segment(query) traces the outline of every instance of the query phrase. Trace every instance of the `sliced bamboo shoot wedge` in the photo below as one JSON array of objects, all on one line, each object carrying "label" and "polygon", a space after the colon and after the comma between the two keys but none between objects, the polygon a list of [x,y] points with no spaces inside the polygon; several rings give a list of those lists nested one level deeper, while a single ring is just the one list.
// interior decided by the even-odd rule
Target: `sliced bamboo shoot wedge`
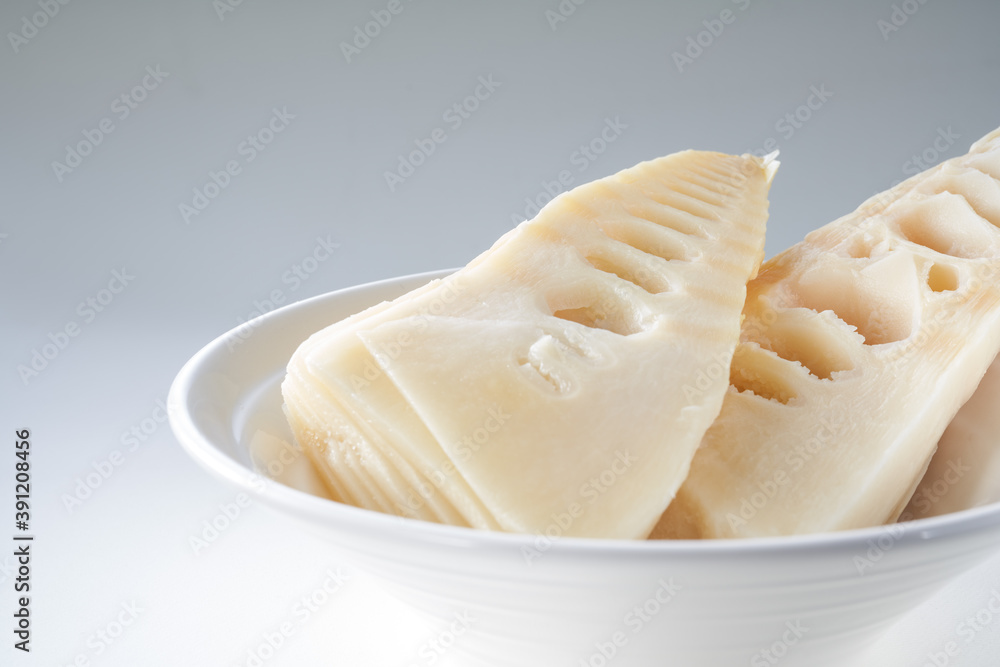
[{"label": "sliced bamboo shoot wedge", "polygon": [[698,538],[785,535],[864,527],[894,521],[910,499],[946,427],[974,390],[1000,349],[1000,149],[1000,129],[976,143],[968,155],[950,160],[867,201],[855,212],[809,234],[804,241],[767,262],[749,286],[741,339],[731,367],[731,385],[718,419],[706,434],[686,481],[651,537]]},{"label": "sliced bamboo shoot wedge", "polygon": [[364,507],[429,520],[510,531],[598,537],[645,538],[684,479],[696,447],[719,410],[728,382],[728,368],[738,337],[747,280],[755,274],[762,259],[768,188],[777,163],[770,159],[689,151],[650,161],[562,194],[453,276],[314,333],[291,358],[283,390],[290,426],[339,499]]},{"label": "sliced bamboo shoot wedge", "polygon": [[928,469],[899,520],[907,520],[935,516],[980,506],[1000,500],[1000,355],[985,374],[972,397],[962,407],[944,432]]}]

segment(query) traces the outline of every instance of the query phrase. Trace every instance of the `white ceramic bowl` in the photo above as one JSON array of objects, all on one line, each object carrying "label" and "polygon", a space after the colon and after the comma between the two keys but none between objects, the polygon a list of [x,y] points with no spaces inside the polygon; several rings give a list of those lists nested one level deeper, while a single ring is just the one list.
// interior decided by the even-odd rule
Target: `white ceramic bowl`
[{"label": "white ceramic bowl", "polygon": [[299,344],[314,331],[377,302],[393,298],[447,272],[435,272],[362,285],[296,303],[267,314],[207,345],[184,366],[170,390],[170,422],[181,444],[205,468],[271,506],[323,532],[339,558],[379,578],[402,598],[440,620],[443,629],[462,613],[475,620],[450,650],[463,656],[464,664],[490,666],[658,666],[730,667],[736,665],[849,666],[886,627],[953,577],[994,553],[1000,543],[1000,504],[888,527],[798,537],[720,541],[616,541],[492,533],[392,517],[326,500],[304,457],[298,455],[282,413],[279,387],[288,359]]}]

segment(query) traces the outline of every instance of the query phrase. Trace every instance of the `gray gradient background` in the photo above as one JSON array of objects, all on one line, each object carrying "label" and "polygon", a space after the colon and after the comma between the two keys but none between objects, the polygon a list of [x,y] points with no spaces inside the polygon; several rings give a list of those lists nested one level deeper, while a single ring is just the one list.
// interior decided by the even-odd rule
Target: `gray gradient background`
[{"label": "gray gradient background", "polygon": [[[773,186],[767,249],[770,255],[905,176],[905,163],[947,130],[960,136],[939,158],[962,154],[971,142],[1000,124],[1000,3],[930,0],[885,39],[877,24],[893,14],[893,2],[799,2],[714,0],[696,5],[588,0],[553,30],[545,15],[559,3],[402,0],[403,11],[349,64],[338,46],[387,2],[338,3],[245,1],[220,17],[211,0],[69,2],[15,53],[7,35],[40,10],[36,1],[9,0],[0,8],[0,119],[0,330],[2,334],[0,515],[12,518],[13,430],[33,430],[34,651],[28,658],[11,649],[12,559],[0,556],[0,663],[19,665],[69,665],[81,654],[94,665],[238,665],[333,568],[315,539],[288,529],[281,518],[253,505],[207,550],[195,556],[188,542],[234,493],[191,463],[164,424],[130,453],[121,434],[151,418],[177,370],[201,345],[244,320],[276,288],[290,301],[370,280],[464,264],[512,226],[512,216],[565,168],[578,184],[662,154],[691,147],[737,152],[760,149],[770,136],[778,140],[783,165]],[[365,580],[352,579],[265,664],[408,665],[432,631],[427,623]],[[1000,558],[944,590],[889,633],[864,665],[921,666],[1000,585]],[[177,208],[230,159],[240,159],[243,172],[199,215],[186,224]],[[437,126],[448,139],[393,193],[383,174]],[[22,383],[16,368],[73,320],[82,330],[39,376]],[[116,448],[125,460],[82,505],[69,513],[60,498]],[[116,128],[60,183],[51,164],[107,117]],[[999,618],[949,663],[969,667],[996,665],[1000,641]],[[736,19],[681,73],[672,57],[726,8]],[[237,146],[266,125],[276,107],[296,116],[253,162],[244,163]],[[442,120],[444,111],[473,92],[481,75],[501,86],[456,130]],[[99,655],[87,640],[132,600],[143,609],[136,622]],[[140,83],[148,65],[170,73],[125,120],[112,109],[113,100]],[[99,292],[122,267],[136,278],[91,322],[84,322],[77,305]],[[628,126],[582,173],[570,158],[579,146],[596,138],[608,117]],[[297,290],[282,277],[311,253],[319,236],[341,245]],[[807,100],[813,85],[833,94],[791,137],[777,123]],[[6,517],[0,541],[10,545]]]}]

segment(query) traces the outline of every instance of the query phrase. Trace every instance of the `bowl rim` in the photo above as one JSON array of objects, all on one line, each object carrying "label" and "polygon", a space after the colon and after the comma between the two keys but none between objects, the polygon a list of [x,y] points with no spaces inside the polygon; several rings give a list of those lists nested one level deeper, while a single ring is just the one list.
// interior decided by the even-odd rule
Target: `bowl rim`
[{"label": "bowl rim", "polygon": [[577,554],[596,556],[607,554],[640,556],[677,555],[709,557],[723,555],[862,549],[890,532],[894,540],[915,539],[924,542],[943,539],[952,535],[1000,529],[1000,501],[938,516],[873,527],[798,535],[723,539],[634,540],[511,533],[440,524],[368,510],[320,497],[280,483],[236,460],[224,452],[204,430],[190,404],[193,392],[206,368],[227,348],[227,343],[238,330],[248,326],[258,329],[323,303],[356,293],[423,279],[430,281],[453,273],[456,269],[421,272],[382,279],[338,289],[294,302],[263,314],[218,336],[195,353],[180,369],[170,387],[167,402],[169,421],[176,438],[188,455],[209,472],[267,503],[295,513],[304,511],[314,519],[320,519],[331,528],[344,528],[356,533],[371,533],[389,530],[393,540],[404,539],[430,546],[481,548],[499,547],[536,548],[538,540],[550,540],[545,551],[571,551]]}]

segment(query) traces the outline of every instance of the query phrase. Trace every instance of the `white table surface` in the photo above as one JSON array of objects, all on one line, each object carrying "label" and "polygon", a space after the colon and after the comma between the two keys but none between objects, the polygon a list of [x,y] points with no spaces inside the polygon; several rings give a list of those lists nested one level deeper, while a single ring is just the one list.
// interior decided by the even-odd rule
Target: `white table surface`
[{"label": "white table surface", "polygon": [[[326,556],[323,545],[265,508],[251,505],[207,548],[196,554],[189,543],[235,494],[187,459],[157,408],[181,364],[208,340],[245,320],[266,299],[291,301],[369,280],[464,264],[514,224],[520,211],[565,169],[576,185],[655,156],[691,147],[742,153],[778,145],[783,165],[772,190],[769,255],[909,174],[914,154],[947,159],[1000,123],[1000,5],[995,2],[779,2],[775,0],[717,0],[675,8],[674,3],[562,0],[567,20],[554,23],[560,2],[373,1],[348,3],[182,0],[175,2],[8,0],[1,7],[0,277],[2,469],[0,541],[13,545],[13,432],[32,430],[32,653],[12,648],[13,546],[0,550],[2,665],[248,665],[247,654],[287,621],[293,631],[264,665],[412,665],[431,630],[422,618],[363,578],[352,578],[327,597],[317,593],[330,575],[351,571]],[[1000,556],[956,581],[893,628],[862,667],[919,667],[953,640],[961,649],[947,664],[968,667],[1000,665],[1000,618],[966,640],[960,623],[981,611],[1000,584]],[[445,140],[401,183],[390,189],[384,175],[438,127]],[[399,12],[348,60],[341,45],[390,7]],[[19,372],[52,339],[66,343],[36,376]],[[182,213],[215,172],[223,187],[196,215]],[[112,471],[81,503],[66,503],[92,471]],[[480,96],[464,118],[447,110],[477,92]],[[691,62],[678,62],[690,39],[706,44]],[[325,602],[306,614],[300,598],[313,595]],[[578,148],[593,141],[603,153],[585,158]],[[67,147],[82,143],[84,156],[67,160]],[[458,664],[446,653],[437,665]]]}]

